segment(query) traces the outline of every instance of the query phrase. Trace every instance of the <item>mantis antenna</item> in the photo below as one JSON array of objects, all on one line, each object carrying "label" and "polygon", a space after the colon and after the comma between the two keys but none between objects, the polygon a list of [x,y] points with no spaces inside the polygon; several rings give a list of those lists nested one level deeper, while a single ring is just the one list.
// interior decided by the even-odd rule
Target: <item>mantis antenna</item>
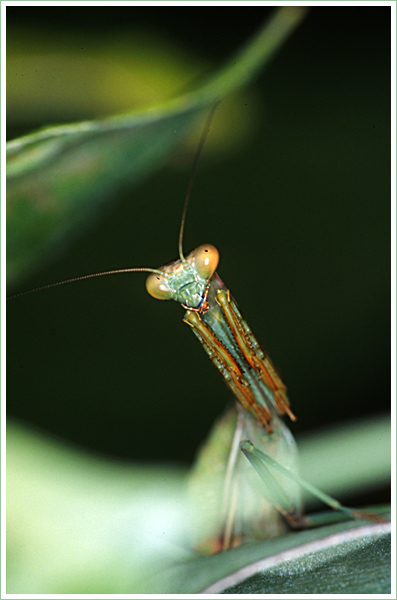
[{"label": "mantis antenna", "polygon": [[183,237],[187,211],[198,167],[199,162],[206,139],[213,117],[215,111],[220,101],[214,103],[208,116],[202,132],[198,148],[197,149],[187,190],[182,214],[179,235],[179,241],[178,248],[179,256],[182,262],[187,263],[183,253]]},{"label": "mantis antenna", "polygon": [[[182,243],[183,245],[183,236],[187,210],[199,162],[210,125],[216,108],[218,103],[215,103],[212,107],[206,121],[200,140],[199,145],[197,149],[185,199],[181,222],[179,236],[179,255],[182,262],[186,262],[183,252]],[[54,287],[87,279],[115,274],[138,272],[145,272],[156,273],[164,277],[164,272],[157,269],[142,267],[137,268],[129,268],[106,271],[75,277],[44,285],[8,296],[6,300],[12,300],[18,297]]]},{"label": "mantis antenna", "polygon": [[164,276],[163,272],[155,269],[147,268],[126,268],[124,269],[113,270],[80,276],[56,282],[37,287],[32,289],[17,293],[13,295],[7,297],[7,300],[12,300],[18,297],[37,292],[46,289],[70,283],[83,280],[107,275],[124,273],[135,272],[146,272],[157,273]]}]

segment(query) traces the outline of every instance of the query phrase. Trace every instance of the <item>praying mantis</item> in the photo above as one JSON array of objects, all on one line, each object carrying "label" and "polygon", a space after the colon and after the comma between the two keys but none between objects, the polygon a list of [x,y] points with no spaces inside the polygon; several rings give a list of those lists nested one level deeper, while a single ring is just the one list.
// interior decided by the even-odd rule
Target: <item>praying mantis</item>
[{"label": "praying mantis", "polygon": [[[161,300],[172,299],[180,303],[185,310],[184,322],[189,326],[228,385],[237,400],[236,408],[228,419],[227,428],[232,423],[234,430],[229,441],[230,456],[224,469],[220,524],[212,534],[212,551],[220,549],[225,550],[238,543],[246,536],[247,520],[256,528],[264,529],[259,533],[266,535],[269,523],[274,529],[274,517],[268,517],[259,526],[258,521],[263,521],[262,498],[259,492],[251,492],[260,499],[260,508],[255,507],[256,516],[241,517],[238,513],[240,479],[238,475],[240,459],[245,460],[243,454],[261,460],[256,450],[273,459],[285,469],[281,482],[269,471],[267,475],[268,483],[267,496],[271,505],[281,512],[290,524],[303,524],[302,508],[296,480],[288,481],[288,471],[296,470],[296,450],[293,438],[281,417],[285,415],[295,421],[295,417],[290,407],[286,387],[269,357],[261,347],[257,339],[242,315],[229,290],[217,274],[219,255],[217,249],[212,244],[205,244],[188,253],[183,251],[183,234],[187,208],[198,162],[212,116],[212,110],[200,142],[185,202],[179,236],[179,259],[156,269],[149,267],[137,267],[84,275],[43,286],[32,291],[53,287],[76,281],[117,273],[149,272],[146,287],[151,296]],[[253,470],[251,474],[257,481],[257,476]],[[286,491],[285,486],[293,488]]]}]

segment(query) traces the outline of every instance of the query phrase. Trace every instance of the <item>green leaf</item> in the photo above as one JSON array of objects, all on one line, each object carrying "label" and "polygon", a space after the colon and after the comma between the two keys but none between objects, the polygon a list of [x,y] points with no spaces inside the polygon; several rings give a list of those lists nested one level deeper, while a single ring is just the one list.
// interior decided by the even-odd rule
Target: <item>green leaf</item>
[{"label": "green leaf", "polygon": [[194,91],[154,109],[105,119],[51,127],[8,143],[7,148],[7,196],[8,208],[7,237],[8,279],[13,281],[53,252],[59,252],[68,237],[74,235],[103,209],[104,203],[115,196],[121,185],[135,185],[165,161],[175,148],[188,134],[193,124],[209,106],[246,85],[269,60],[304,16],[306,9],[286,7],[278,10],[252,41],[206,83]]},{"label": "green leaf", "polygon": [[133,590],[137,579],[143,576],[147,578],[166,561],[179,560],[189,554],[183,547],[187,545],[183,516],[185,512],[183,497],[184,469],[161,465],[155,466],[123,464],[90,455],[25,427],[8,422],[7,431],[7,592],[12,593],[123,593]]},{"label": "green leaf", "polygon": [[298,438],[300,472],[304,478],[324,491],[336,496],[349,492],[353,494],[355,490],[370,491],[377,486],[387,485],[390,480],[391,466],[391,424],[390,415],[374,414],[371,419],[359,419],[341,424],[336,428],[329,428],[314,432]]},{"label": "green leaf", "polygon": [[[169,466],[145,466],[119,463],[92,456],[11,422],[7,430],[7,589],[8,593],[63,593],[67,594],[98,593],[197,593],[215,589],[221,592],[237,585],[238,593],[292,593],[313,593],[388,593],[390,564],[387,523],[347,522],[285,535],[265,542],[255,543],[209,557],[197,556],[191,549],[191,513],[185,497],[185,471]],[[317,467],[315,448],[312,454],[313,470]]]},{"label": "green leaf", "polygon": [[[261,544],[257,544],[211,557],[211,569],[200,568],[215,582],[199,591],[203,593],[252,594],[390,594],[391,574],[390,535],[390,524],[368,525],[352,523],[303,532]],[[181,580],[180,589],[188,594],[190,576],[198,571],[199,561],[191,561],[183,573],[178,569]],[[170,575],[178,582],[178,578],[175,572]],[[178,593],[176,586],[173,593]]]}]

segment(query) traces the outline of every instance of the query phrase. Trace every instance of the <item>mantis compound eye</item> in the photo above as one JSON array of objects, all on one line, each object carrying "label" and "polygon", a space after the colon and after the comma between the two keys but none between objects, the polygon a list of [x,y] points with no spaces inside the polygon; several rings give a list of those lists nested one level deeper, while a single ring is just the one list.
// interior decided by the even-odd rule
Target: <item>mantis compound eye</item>
[{"label": "mantis compound eye", "polygon": [[149,294],[153,297],[160,300],[167,300],[172,299],[172,292],[168,285],[167,279],[156,273],[151,273],[153,274],[149,275],[146,281],[146,288]]},{"label": "mantis compound eye", "polygon": [[202,278],[208,280],[215,272],[219,262],[219,253],[217,249],[213,245],[209,244],[205,244],[198,247],[196,252],[194,261],[196,270]]}]

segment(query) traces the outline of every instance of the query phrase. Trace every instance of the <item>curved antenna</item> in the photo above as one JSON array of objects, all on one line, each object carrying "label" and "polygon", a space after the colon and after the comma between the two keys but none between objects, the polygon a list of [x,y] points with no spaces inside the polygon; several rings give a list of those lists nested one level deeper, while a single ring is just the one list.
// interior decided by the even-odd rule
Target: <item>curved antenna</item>
[{"label": "curved antenna", "polygon": [[32,289],[17,293],[13,295],[7,297],[7,300],[12,300],[18,297],[37,292],[46,289],[86,279],[114,274],[128,273],[135,272],[148,272],[155,273],[159,274],[164,277],[168,276],[162,271],[154,269],[148,268],[127,268],[125,269],[113,270],[80,276],[41,286]]},{"label": "curved antenna", "polygon": [[184,229],[187,211],[193,186],[197,171],[200,158],[210,126],[214,113],[220,101],[216,101],[213,105],[208,116],[204,127],[201,136],[198,148],[197,149],[187,190],[183,209],[179,234],[179,241],[178,248],[179,256],[182,262],[186,262],[183,252],[183,239]]}]

